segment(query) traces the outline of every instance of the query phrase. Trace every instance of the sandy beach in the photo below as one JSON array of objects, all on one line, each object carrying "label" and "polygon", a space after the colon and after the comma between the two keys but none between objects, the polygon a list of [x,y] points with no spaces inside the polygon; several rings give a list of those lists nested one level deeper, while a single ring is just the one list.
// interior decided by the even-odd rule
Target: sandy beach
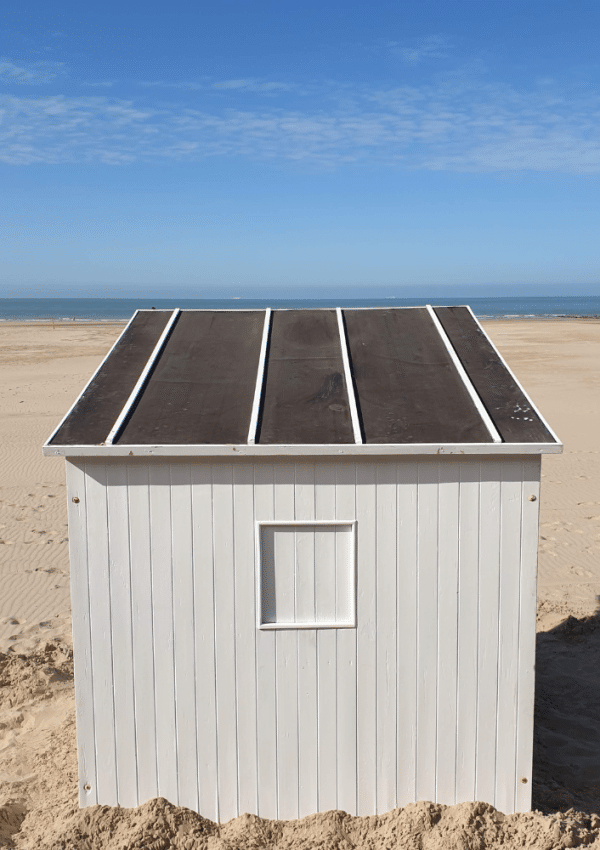
[{"label": "sandy beach", "polygon": [[486,321],[483,325],[565,446],[564,455],[548,455],[543,458],[538,587],[538,640],[533,801],[536,813],[503,817],[487,804],[466,804],[450,807],[419,803],[377,818],[352,818],[342,813],[330,813],[283,824],[245,816],[220,827],[162,801],[151,801],[135,811],[97,807],[78,811],[70,616],[68,546],[63,458],[43,458],[41,447],[117,337],[125,323],[0,323],[0,764],[0,846],[66,848],[326,847],[545,847],[600,846],[600,624],[600,440],[600,319]]}]

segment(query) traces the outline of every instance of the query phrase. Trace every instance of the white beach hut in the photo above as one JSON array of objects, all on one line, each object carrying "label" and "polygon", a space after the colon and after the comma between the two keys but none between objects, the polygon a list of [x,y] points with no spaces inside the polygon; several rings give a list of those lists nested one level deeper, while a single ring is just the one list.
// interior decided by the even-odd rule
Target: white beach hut
[{"label": "white beach hut", "polygon": [[335,808],[370,815],[423,799],[447,803],[482,799],[507,813],[529,809],[531,801],[537,544],[541,454],[563,449],[467,307],[386,309],[138,312],[44,448],[47,455],[65,455],[67,471],[80,791],[80,802],[134,806],[158,794],[220,822],[244,812],[284,819]]}]

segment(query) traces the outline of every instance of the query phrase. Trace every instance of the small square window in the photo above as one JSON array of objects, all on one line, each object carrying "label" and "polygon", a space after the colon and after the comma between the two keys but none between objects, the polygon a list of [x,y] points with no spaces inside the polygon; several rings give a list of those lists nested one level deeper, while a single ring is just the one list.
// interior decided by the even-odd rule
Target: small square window
[{"label": "small square window", "polygon": [[356,568],[355,521],[319,521],[257,522],[258,596],[258,628],[265,629],[348,628],[356,627],[355,604]]}]

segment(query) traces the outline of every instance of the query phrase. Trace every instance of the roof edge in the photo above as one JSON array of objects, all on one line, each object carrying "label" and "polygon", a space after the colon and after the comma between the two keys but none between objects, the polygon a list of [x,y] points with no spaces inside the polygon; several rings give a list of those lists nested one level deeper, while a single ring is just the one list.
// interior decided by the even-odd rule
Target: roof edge
[{"label": "roof edge", "polygon": [[284,445],[272,444],[249,444],[227,445],[210,444],[194,445],[114,445],[72,446],[44,445],[43,452],[46,456],[119,458],[128,457],[170,457],[174,458],[209,457],[231,457],[326,456],[331,457],[350,456],[355,457],[366,456],[450,455],[523,455],[560,454],[563,450],[562,442],[552,443],[511,443],[417,444],[329,444],[325,445],[303,444]]}]

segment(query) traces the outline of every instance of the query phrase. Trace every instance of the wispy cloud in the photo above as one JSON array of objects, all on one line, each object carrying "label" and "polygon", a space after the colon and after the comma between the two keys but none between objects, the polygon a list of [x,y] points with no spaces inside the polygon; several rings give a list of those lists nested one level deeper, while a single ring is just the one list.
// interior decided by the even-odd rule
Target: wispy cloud
[{"label": "wispy cloud", "polygon": [[203,81],[162,81],[140,81],[137,85],[143,88],[171,89],[185,91],[198,91],[207,89],[207,83]]},{"label": "wispy cloud", "polygon": [[146,88],[153,88],[172,89],[184,91],[223,91],[246,92],[270,95],[294,91],[298,91],[300,87],[295,84],[276,81],[267,81],[254,78],[249,78],[215,81],[208,78],[202,80],[190,81],[145,81],[138,84]]},{"label": "wispy cloud", "polygon": [[117,81],[113,80],[109,81],[99,81],[89,82],[85,81],[78,84],[82,87],[95,88],[110,88],[116,85]]},{"label": "wispy cloud", "polygon": [[246,79],[234,79],[212,83],[212,89],[223,90],[228,90],[245,91],[266,94],[271,94],[283,92],[289,92],[293,90],[297,90],[298,87],[292,84],[274,81],[265,81],[250,78]]},{"label": "wispy cloud", "polygon": [[442,35],[432,35],[411,45],[396,41],[389,41],[386,46],[388,50],[408,64],[415,65],[425,60],[434,59],[443,59],[449,57],[453,46],[450,42],[448,38]]},{"label": "wispy cloud", "polygon": [[[202,109],[171,103],[151,104],[102,96],[29,98],[0,96],[0,159],[8,163],[100,162],[118,164],[149,160],[194,161],[209,157],[238,157],[302,162],[311,167],[338,168],[350,164],[373,164],[412,169],[485,172],[525,170],[600,173],[600,96],[593,92],[565,91],[547,84],[527,91],[458,78],[435,85],[372,89],[344,85],[310,97],[311,109],[279,108],[279,101],[270,101],[235,109],[214,106],[218,101],[204,99]],[[230,90],[237,91],[248,81],[237,80]]]},{"label": "wispy cloud", "polygon": [[48,62],[40,61],[36,62],[16,61],[12,61],[6,58],[0,58],[0,81],[6,83],[31,85],[46,84],[54,80],[64,73],[64,64],[59,62]]}]

